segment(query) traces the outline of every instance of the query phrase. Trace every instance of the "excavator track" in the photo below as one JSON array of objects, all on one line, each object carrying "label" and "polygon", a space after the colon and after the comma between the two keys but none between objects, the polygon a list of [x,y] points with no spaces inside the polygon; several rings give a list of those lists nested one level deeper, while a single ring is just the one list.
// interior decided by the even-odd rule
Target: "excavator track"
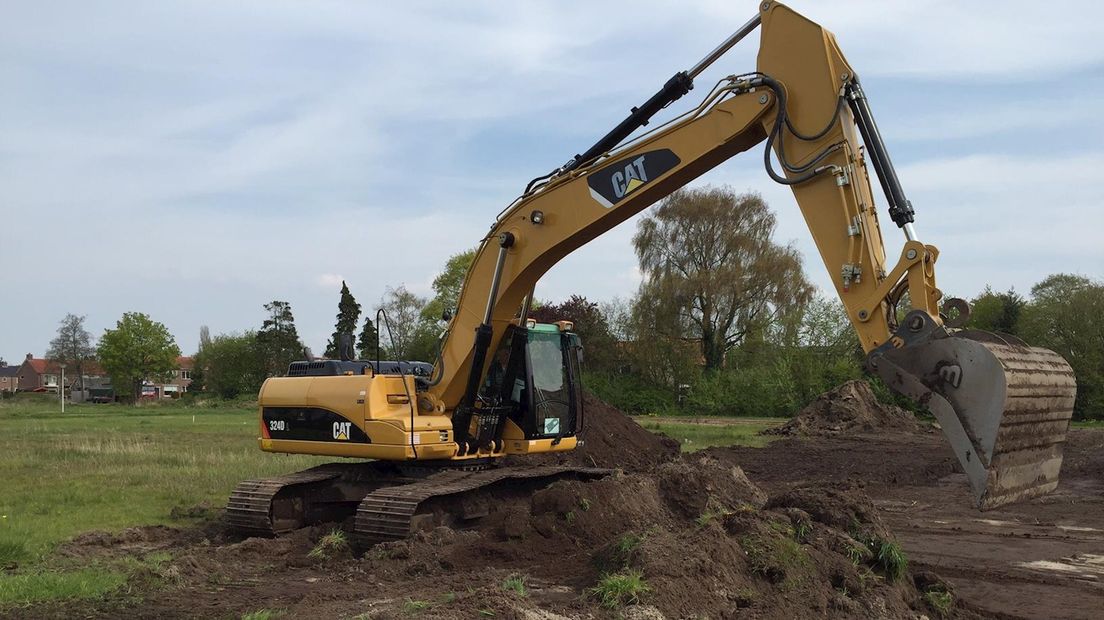
[{"label": "excavator track", "polygon": [[384,462],[366,462],[353,464],[331,463],[294,473],[271,478],[247,480],[238,484],[228,500],[226,511],[230,529],[242,535],[255,536],[273,536],[319,522],[340,521],[354,511],[356,505],[364,495],[384,484],[405,484],[418,479],[401,475],[395,465]]},{"label": "excavator track", "polygon": [[492,498],[528,493],[561,479],[594,479],[610,474],[613,470],[567,466],[505,467],[449,467],[409,466],[399,463],[375,461],[355,464],[331,463],[287,475],[241,482],[230,495],[226,510],[230,529],[240,535],[272,537],[313,524],[342,521],[355,515],[353,537],[358,546],[364,548],[380,542],[402,539],[415,530],[439,524],[460,525],[489,513]]},{"label": "excavator track", "polygon": [[[472,498],[473,493],[524,493],[563,479],[595,479],[611,474],[613,470],[596,468],[561,466],[538,466],[534,467],[506,467],[474,472],[462,471],[448,471],[433,475],[420,482],[402,486],[379,489],[366,496],[357,509],[354,534],[358,546],[365,547],[384,542],[404,539],[416,530],[484,516],[486,512],[485,498]],[[448,510],[433,504],[448,501]]]}]

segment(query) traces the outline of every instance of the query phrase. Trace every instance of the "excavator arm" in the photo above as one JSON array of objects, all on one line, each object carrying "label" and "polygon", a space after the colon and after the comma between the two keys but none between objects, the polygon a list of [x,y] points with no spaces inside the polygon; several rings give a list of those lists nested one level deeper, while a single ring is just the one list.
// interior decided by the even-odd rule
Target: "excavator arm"
[{"label": "excavator arm", "polygon": [[[990,507],[1047,492],[1056,486],[1064,438],[1072,412],[1074,381],[1069,365],[1056,354],[992,334],[956,331],[940,314],[941,294],[934,278],[939,249],[917,240],[912,207],[904,194],[857,77],[830,32],[778,2],[762,2],[759,14],[691,70],[677,74],[653,97],[591,149],[534,183],[496,219],[477,252],[443,342],[430,386],[418,399],[422,413],[451,415],[459,456],[474,456],[490,448],[474,441],[477,393],[491,363],[487,352],[496,350],[509,325],[522,324],[538,279],[565,256],[735,155],[766,141],[763,164],[774,181],[790,186],[868,359],[868,366],[896,390],[927,406],[938,420],[968,476],[980,507]],[[693,77],[757,27],[762,31],[756,72],[722,79],[696,108],[629,142],[623,141],[658,111],[691,89]],[[888,213],[906,237],[900,254],[888,264],[869,174],[873,168],[889,206]],[[898,325],[897,307],[906,292],[911,309]]]}]

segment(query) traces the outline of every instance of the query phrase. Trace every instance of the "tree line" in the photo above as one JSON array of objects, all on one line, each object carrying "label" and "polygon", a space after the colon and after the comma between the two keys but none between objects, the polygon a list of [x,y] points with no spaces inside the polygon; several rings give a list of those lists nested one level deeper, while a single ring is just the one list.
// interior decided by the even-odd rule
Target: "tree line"
[{"label": "tree line", "polygon": [[[638,223],[632,242],[643,278],[634,296],[594,302],[576,294],[561,302],[535,301],[529,317],[542,322],[572,320],[584,346],[586,387],[629,413],[694,413],[700,415],[788,415],[844,380],[866,377],[886,399],[894,398],[880,382],[863,371],[864,354],[841,302],[817,293],[806,277],[796,248],[774,242],[776,218],[760,195],[712,187],[677,191],[648,212]],[[1104,283],[1073,274],[1055,274],[1033,286],[1027,298],[1012,290],[998,294],[988,287],[973,298],[968,327],[1014,335],[1032,345],[1054,349],[1072,364],[1078,383],[1076,418],[1104,418],[1104,325],[1096,318],[1104,314]],[[401,286],[387,289],[374,314],[366,313],[343,281],[334,328],[323,355],[338,358],[343,334],[350,334],[356,357],[434,361],[447,318],[454,312],[475,248],[451,256],[432,284],[432,296],[422,297]],[[257,330],[212,336],[203,328],[192,383],[226,399],[255,394],[266,377],[284,374],[291,361],[313,357],[298,337],[289,303],[277,300],[265,305],[266,318]],[[93,347],[81,325],[83,317],[66,316],[51,347],[51,358],[71,361],[98,357],[122,394],[140,389],[141,380],[168,372],[180,350],[164,326],[139,313],[129,313]]]},{"label": "tree line", "polygon": [[[454,311],[465,276],[475,254],[473,249],[452,256],[432,284],[433,296],[428,298],[416,295],[403,286],[387,288],[374,313],[367,313],[361,318],[363,308],[344,281],[340,290],[334,329],[323,353],[325,359],[338,359],[343,335],[347,335],[356,359],[434,360],[444,323],[445,310]],[[208,392],[227,398],[256,394],[265,378],[284,374],[292,361],[314,357],[299,341],[290,307],[286,302],[275,301],[265,306],[269,315],[260,330],[201,337],[193,382]]]},{"label": "tree line", "polygon": [[[96,361],[109,377],[116,396],[125,401],[136,402],[142,392],[142,386],[146,381],[168,382],[180,368],[181,349],[165,325],[140,312],[127,312],[93,344],[93,338],[84,326],[85,317],[69,314],[63,319],[47,351],[47,358],[73,369],[72,389],[85,389],[84,377],[91,362]],[[311,354],[298,337],[289,303],[274,301],[264,305],[268,315],[259,329],[243,335],[221,335],[212,339],[205,327],[201,330],[199,351],[195,359],[193,385],[202,386],[209,380],[219,395],[230,397],[249,392],[255,393],[266,377],[284,374],[291,361]]]},{"label": "tree line", "polygon": [[[758,194],[738,194],[727,188],[684,189],[671,195],[640,220],[633,241],[643,279],[634,297],[596,303],[576,295],[559,304],[545,304],[532,314],[540,321],[574,320],[586,351],[586,386],[607,401],[631,413],[693,413],[697,415],[790,415],[821,393],[849,379],[867,378],[882,398],[912,407],[863,369],[864,354],[840,300],[816,294],[803,273],[797,251],[773,242],[775,218]],[[997,294],[988,287],[971,300],[972,311],[966,327],[1013,335],[1031,345],[1052,349],[1070,362],[1079,387],[1074,409],[1075,419],[1104,419],[1104,322],[1104,283],[1081,275],[1055,274],[1034,285],[1026,298],[1012,290]]]}]

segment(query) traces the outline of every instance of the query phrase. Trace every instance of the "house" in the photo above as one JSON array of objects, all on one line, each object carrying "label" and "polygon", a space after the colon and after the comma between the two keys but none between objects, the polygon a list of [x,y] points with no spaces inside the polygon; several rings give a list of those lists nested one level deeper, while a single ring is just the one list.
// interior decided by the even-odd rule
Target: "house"
[{"label": "house", "polygon": [[[57,362],[36,357],[28,353],[23,363],[18,369],[16,380],[19,391],[57,392],[61,374],[61,368]],[[147,381],[143,384],[141,398],[175,398],[188,391],[192,381],[191,377],[194,369],[194,358],[180,355],[176,360],[176,367],[166,382]],[[88,387],[111,388],[107,374],[97,362],[91,360],[83,363],[83,376]],[[67,388],[73,388],[76,369],[70,364],[65,370],[65,383]],[[5,385],[0,380],[0,389]]]},{"label": "house", "polygon": [[60,369],[51,369],[55,372],[48,372],[49,363],[46,359],[36,358],[29,352],[18,371],[18,389],[25,392],[44,391],[56,391],[59,377]]},{"label": "house", "polygon": [[145,382],[142,388],[142,398],[177,398],[182,394],[188,392],[192,382],[192,374],[194,370],[194,359],[189,356],[178,356],[176,362],[177,368],[171,372],[171,377],[165,383]]},{"label": "house", "polygon": [[9,366],[6,362],[0,361],[0,392],[15,392],[18,388],[18,380],[19,366]]},{"label": "house", "polygon": [[[62,370],[57,362],[41,358],[35,358],[32,354],[28,353],[22,365],[18,367],[17,382],[19,391],[57,392]],[[96,361],[85,361],[82,366],[83,376],[86,381],[93,378],[101,378],[107,375]],[[74,366],[68,365],[65,369],[65,379],[66,387],[72,387],[75,379],[77,370]]]}]

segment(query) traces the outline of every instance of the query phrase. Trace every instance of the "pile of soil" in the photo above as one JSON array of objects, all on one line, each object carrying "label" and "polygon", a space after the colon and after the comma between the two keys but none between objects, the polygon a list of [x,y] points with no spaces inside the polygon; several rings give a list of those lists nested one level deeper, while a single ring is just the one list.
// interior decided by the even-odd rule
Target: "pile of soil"
[{"label": "pile of soil", "polygon": [[899,407],[880,403],[868,384],[861,380],[853,380],[822,394],[785,424],[761,431],[765,435],[804,436],[830,436],[859,433],[876,433],[886,431],[916,432],[919,428],[915,417],[909,412]]},{"label": "pile of soil", "polygon": [[581,443],[579,447],[569,452],[512,458],[507,464],[528,465],[568,465],[620,469],[627,472],[649,471],[659,465],[676,458],[680,451],[679,441],[646,430],[624,413],[589,393],[585,393],[583,405],[583,430],[578,436]]},{"label": "pile of soil", "polygon": [[762,448],[711,449],[705,452],[723,462],[740,465],[751,480],[775,497],[815,481],[859,484],[874,501],[883,522],[892,529],[915,570],[935,572],[949,581],[960,604],[987,617],[1011,619],[1049,617],[1059,608],[1062,617],[1097,620],[1104,605],[1104,581],[1098,564],[1086,564],[1084,560],[1104,557],[1104,443],[1104,429],[1070,429],[1067,439],[1058,489],[1048,495],[983,512],[976,510],[970,488],[953,452],[940,433],[905,433],[809,438],[783,437]]},{"label": "pile of soil", "polygon": [[[973,617],[960,607],[934,610],[926,593],[951,591],[946,583],[927,573],[914,574],[885,560],[885,548],[894,540],[861,488],[850,484],[812,484],[768,496],[737,468],[703,453],[663,463],[647,473],[622,473],[592,482],[566,481],[502,505],[470,530],[438,528],[401,541],[378,545],[357,556],[346,545],[317,551],[331,527],[306,528],[276,539],[234,539],[212,526],[182,530],[158,527],[79,537],[61,548],[58,561],[90,563],[136,559],[149,566],[133,576],[127,590],[81,608],[85,617],[231,617],[263,609],[285,611],[288,617],[429,618],[503,618],[533,620],[563,620],[571,618],[726,618],[861,617],[868,618]],[[643,580],[636,597],[611,608],[602,604],[599,587],[608,575]],[[57,604],[18,609],[16,616],[41,617],[65,610]],[[512,578],[524,584],[520,591],[507,585]]]}]

